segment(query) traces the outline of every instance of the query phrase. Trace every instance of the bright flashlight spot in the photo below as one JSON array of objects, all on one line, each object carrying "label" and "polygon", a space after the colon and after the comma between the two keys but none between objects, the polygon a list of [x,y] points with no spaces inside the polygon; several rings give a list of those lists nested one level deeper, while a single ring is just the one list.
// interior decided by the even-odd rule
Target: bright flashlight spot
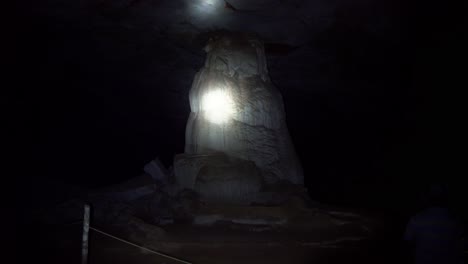
[{"label": "bright flashlight spot", "polygon": [[218,0],[185,0],[188,4],[190,15],[192,16],[191,21],[198,25],[201,23],[203,24],[206,23],[210,24],[214,21],[210,21],[221,13],[216,11],[222,10],[224,5],[224,1]]},{"label": "bright flashlight spot", "polygon": [[208,5],[212,5],[217,1],[215,0],[204,0],[203,2]]},{"label": "bright flashlight spot", "polygon": [[209,121],[218,124],[226,123],[234,112],[234,104],[231,98],[225,91],[220,90],[216,90],[210,92],[203,96],[202,101],[202,110]]}]

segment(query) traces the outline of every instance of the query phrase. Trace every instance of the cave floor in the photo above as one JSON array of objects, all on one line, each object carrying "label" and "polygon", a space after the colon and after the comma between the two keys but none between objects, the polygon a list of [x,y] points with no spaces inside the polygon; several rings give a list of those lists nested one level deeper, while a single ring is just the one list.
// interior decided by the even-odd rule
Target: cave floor
[{"label": "cave floor", "polygon": [[[405,263],[398,252],[400,245],[388,240],[374,240],[354,238],[350,237],[332,242],[316,233],[304,232],[294,232],[273,228],[257,227],[247,228],[236,226],[220,225],[201,227],[171,225],[165,228],[168,235],[158,242],[147,247],[187,261],[192,263],[291,263]],[[168,264],[181,263],[126,244],[95,232],[90,232],[90,251],[89,263],[111,263],[115,264],[124,263],[164,263]],[[76,225],[53,230],[47,230],[47,239],[41,243],[41,257],[49,263],[80,263],[81,245],[81,225]]]}]

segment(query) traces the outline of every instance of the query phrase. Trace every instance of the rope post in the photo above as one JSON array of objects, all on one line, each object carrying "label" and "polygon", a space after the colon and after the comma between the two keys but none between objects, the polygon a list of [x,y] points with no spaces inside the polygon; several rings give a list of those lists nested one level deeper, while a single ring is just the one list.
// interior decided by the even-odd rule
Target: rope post
[{"label": "rope post", "polygon": [[90,218],[90,206],[89,204],[85,204],[84,209],[84,216],[83,227],[82,246],[82,259],[81,263],[83,264],[87,264],[88,260],[88,250],[89,238]]}]

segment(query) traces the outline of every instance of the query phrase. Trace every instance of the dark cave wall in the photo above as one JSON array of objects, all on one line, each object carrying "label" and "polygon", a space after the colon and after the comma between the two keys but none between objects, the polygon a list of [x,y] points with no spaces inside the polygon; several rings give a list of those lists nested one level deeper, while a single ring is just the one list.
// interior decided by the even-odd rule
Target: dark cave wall
[{"label": "dark cave wall", "polygon": [[[445,56],[439,55],[436,62],[426,59],[441,50],[452,46],[440,41],[433,44],[433,24],[425,25],[436,6],[425,10],[426,20],[418,21],[414,7],[395,2],[375,2],[349,3],[339,1],[327,20],[331,21],[312,28],[303,42],[290,44],[291,49],[267,53],[270,73],[273,81],[283,94],[289,128],[306,173],[306,184],[314,198],[329,202],[364,206],[411,207],[417,201],[417,192],[428,178],[444,178],[433,174],[436,169],[443,174],[445,166],[437,149],[448,149],[437,140],[441,134],[432,131],[433,101],[438,95],[432,91],[436,85],[430,75],[437,73],[443,68],[429,65],[450,63]],[[37,3],[19,11],[18,58],[18,95],[15,99],[18,106],[18,116],[25,122],[19,125],[26,147],[21,156],[33,164],[35,175],[93,187],[105,185],[138,175],[143,165],[158,155],[166,165],[171,165],[173,154],[183,152],[185,123],[189,114],[188,93],[194,74],[203,64],[204,54],[201,49],[206,37],[188,41],[168,25],[153,23],[149,14],[139,16],[135,6],[130,9],[91,5],[85,8],[72,6],[63,7]],[[139,18],[133,24],[123,23],[127,14]],[[445,85],[443,77],[438,77],[436,84]],[[268,43],[282,43],[280,38]]]}]

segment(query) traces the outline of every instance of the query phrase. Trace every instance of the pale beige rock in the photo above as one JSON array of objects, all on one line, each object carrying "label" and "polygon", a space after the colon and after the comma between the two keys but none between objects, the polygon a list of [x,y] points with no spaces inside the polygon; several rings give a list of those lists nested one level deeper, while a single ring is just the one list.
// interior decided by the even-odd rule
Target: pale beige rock
[{"label": "pale beige rock", "polygon": [[303,184],[303,173],[286,126],[282,96],[269,79],[263,44],[257,37],[248,34],[228,33],[210,40],[205,49],[208,54],[205,65],[195,76],[189,96],[191,111],[186,130],[185,153],[175,157],[174,171],[177,181],[182,187],[194,190],[205,200],[212,202],[246,204],[258,200],[258,196],[264,186],[276,184]]},{"label": "pale beige rock", "polygon": [[[252,161],[261,169],[264,179],[270,184],[281,178],[295,184],[303,184],[303,172],[290,138],[286,125],[284,108],[281,95],[271,82],[268,75],[263,45],[256,37],[246,34],[228,34],[211,40],[205,49],[208,53],[205,65],[196,75],[190,93],[190,100],[191,112],[186,130],[186,142],[185,153],[194,155],[215,152],[222,152],[230,156]],[[204,96],[218,91],[230,98],[231,109],[230,113],[222,123],[210,121],[210,113],[205,112]]]}]

